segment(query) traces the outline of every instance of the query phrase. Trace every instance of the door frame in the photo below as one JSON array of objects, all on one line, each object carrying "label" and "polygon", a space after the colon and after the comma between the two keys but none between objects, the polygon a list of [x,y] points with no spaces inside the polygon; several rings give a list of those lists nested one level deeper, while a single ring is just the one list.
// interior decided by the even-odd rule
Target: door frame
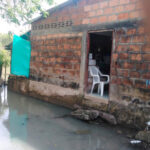
[{"label": "door frame", "polygon": [[114,29],[109,29],[107,30],[92,30],[87,32],[86,41],[86,51],[85,66],[84,81],[84,93],[87,94],[87,90],[88,76],[88,63],[89,59],[88,55],[89,57],[90,43],[90,35],[91,33],[95,33],[100,32],[98,33],[103,32],[112,32],[112,46],[111,50],[110,63],[110,78],[109,89],[109,93],[108,93],[109,95],[108,100],[110,100],[110,93],[111,79],[111,72],[112,66],[111,68],[112,64],[112,58],[113,50],[115,49],[114,45],[115,47],[115,37],[114,39],[115,33],[114,35],[115,31]]}]

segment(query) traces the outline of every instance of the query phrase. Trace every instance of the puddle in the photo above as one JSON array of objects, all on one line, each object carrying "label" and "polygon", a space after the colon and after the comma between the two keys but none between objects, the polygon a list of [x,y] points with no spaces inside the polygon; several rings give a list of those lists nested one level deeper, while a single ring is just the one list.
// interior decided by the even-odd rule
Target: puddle
[{"label": "puddle", "polygon": [[68,109],[54,105],[43,102],[36,99],[17,94],[10,91],[7,92],[7,88],[0,89],[1,94],[0,103],[0,139],[1,143],[0,146],[0,150],[11,150],[9,149],[18,150],[135,150],[135,148],[130,146],[128,140],[123,134],[119,134],[112,128],[108,126],[103,126],[91,124],[86,123],[67,116],[71,112]]}]

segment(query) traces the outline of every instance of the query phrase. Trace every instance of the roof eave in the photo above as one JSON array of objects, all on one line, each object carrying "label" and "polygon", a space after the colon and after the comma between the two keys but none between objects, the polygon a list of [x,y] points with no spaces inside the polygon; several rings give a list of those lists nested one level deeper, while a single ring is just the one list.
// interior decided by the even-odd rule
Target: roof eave
[{"label": "roof eave", "polygon": [[[47,10],[47,12],[51,13],[49,14],[53,13],[59,9],[61,9],[71,4],[73,4],[74,0],[69,0],[61,4]],[[31,23],[33,23],[40,20],[41,19],[45,18],[43,17],[42,15],[32,20]]]}]

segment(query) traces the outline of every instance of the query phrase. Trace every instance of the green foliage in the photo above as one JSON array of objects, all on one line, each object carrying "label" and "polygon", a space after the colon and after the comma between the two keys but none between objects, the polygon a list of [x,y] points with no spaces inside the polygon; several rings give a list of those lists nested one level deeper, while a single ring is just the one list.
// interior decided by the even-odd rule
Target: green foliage
[{"label": "green foliage", "polygon": [[12,42],[12,37],[11,33],[7,34],[0,34],[0,69],[2,65],[3,66],[7,66],[6,67],[10,65],[10,52],[9,52],[5,50],[4,50],[6,45],[7,45]]},{"label": "green foliage", "polygon": [[42,6],[43,3],[47,3],[45,4],[50,5],[53,3],[53,0],[0,0],[0,16],[5,19],[9,22],[14,22],[12,23],[20,24],[22,22],[30,21],[33,17],[35,14],[39,13],[43,15],[43,17],[47,17],[49,15]]},{"label": "green foliage", "polygon": [[9,52],[5,50],[0,50],[0,66],[3,66],[8,67],[10,64],[10,52]]},{"label": "green foliage", "polygon": [[5,49],[5,46],[12,42],[12,37],[11,33],[9,34],[0,34],[0,50]]}]

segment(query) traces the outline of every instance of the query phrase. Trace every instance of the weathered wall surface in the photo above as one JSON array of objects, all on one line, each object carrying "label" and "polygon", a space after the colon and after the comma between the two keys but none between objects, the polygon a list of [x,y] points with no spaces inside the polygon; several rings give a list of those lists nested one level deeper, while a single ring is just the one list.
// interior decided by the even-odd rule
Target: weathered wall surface
[{"label": "weathered wall surface", "polygon": [[114,45],[112,57],[111,74],[111,82],[110,99],[113,100],[130,101],[134,99],[134,98],[138,98],[145,101],[149,101],[150,99],[150,85],[146,85],[146,81],[150,79],[150,45],[149,40],[150,42],[150,37],[146,35],[145,31],[143,26],[136,26],[138,27],[130,28],[124,28],[117,30],[114,34],[115,45]]},{"label": "weathered wall surface", "polygon": [[[73,26],[88,25],[93,25],[110,23],[115,22],[119,22],[127,20],[140,19],[142,18],[142,6],[139,0],[78,0],[75,2],[71,2],[71,0],[70,0],[70,4],[69,2],[66,7],[65,5],[59,9],[54,10],[50,12],[50,16],[46,19],[42,19],[37,21],[32,24],[32,31],[33,35],[44,34],[60,32],[64,32],[63,29],[68,28],[71,30]],[[55,31],[58,30],[59,28],[59,31]]]},{"label": "weathered wall surface", "polygon": [[[149,79],[149,72],[150,68],[148,64],[149,60],[149,52],[150,52],[148,44],[149,38],[145,34],[144,28],[139,24],[143,17],[141,1],[137,0],[79,0],[75,2],[72,1],[68,2],[60,8],[50,11],[50,16],[45,19],[40,19],[32,23],[32,33],[31,40],[32,44],[31,63],[31,68],[30,79],[54,84],[66,87],[76,88],[80,88],[84,89],[85,65],[87,53],[87,49],[85,45],[87,44],[86,38],[88,31],[95,30],[114,30],[111,72],[111,77],[110,100],[120,100],[121,103],[124,100],[130,101],[135,98],[138,98],[146,100],[150,100],[149,87],[146,87],[146,80]],[[87,33],[83,36],[83,32]]]},{"label": "weathered wall surface", "polygon": [[62,86],[64,87],[79,88],[80,76],[80,70],[81,50],[82,35],[83,34],[79,33],[77,34],[72,34],[66,35],[68,34],[57,35],[59,34],[47,37],[45,36],[41,38],[43,39],[37,40],[32,40],[31,63],[30,64],[30,79],[34,80],[53,84]]},{"label": "weathered wall surface", "polygon": [[16,92],[26,95],[34,97],[38,99],[39,99],[56,104],[64,106],[69,108],[73,108],[74,104],[79,104],[82,102],[83,96],[81,95],[80,94],[78,90],[74,90],[69,88],[64,88],[56,85],[48,84],[50,83],[39,82],[31,80],[29,80],[24,77],[18,77],[11,75],[9,77],[8,84],[8,88],[13,91]]}]

